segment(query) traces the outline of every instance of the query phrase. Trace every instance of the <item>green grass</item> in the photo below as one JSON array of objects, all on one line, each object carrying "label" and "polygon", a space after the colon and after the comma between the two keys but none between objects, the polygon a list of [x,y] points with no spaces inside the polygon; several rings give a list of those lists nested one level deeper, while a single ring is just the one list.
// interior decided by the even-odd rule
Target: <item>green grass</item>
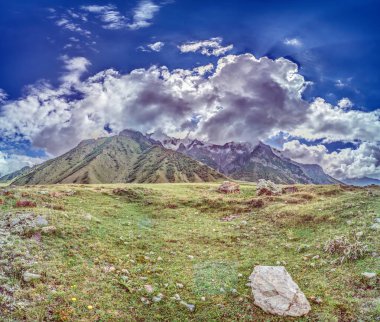
[{"label": "green grass", "polygon": [[[20,187],[14,189],[15,199],[4,197],[3,213],[21,211],[12,207],[23,191],[39,206],[31,211],[46,216],[50,224],[57,227],[57,234],[42,237],[41,246],[34,248],[34,254],[39,260],[32,269],[42,274],[42,281],[24,285],[15,295],[18,301],[26,301],[28,305],[3,314],[4,320],[19,321],[158,321],[284,321],[285,319],[266,314],[259,308],[254,306],[250,288],[246,286],[247,280],[255,265],[284,265],[308,298],[319,297],[324,301],[318,305],[311,300],[312,312],[298,321],[371,321],[379,317],[378,286],[369,284],[361,278],[361,273],[368,271],[380,272],[379,258],[369,254],[362,259],[337,265],[331,262],[335,259],[323,251],[324,244],[333,237],[363,231],[362,240],[369,245],[371,252],[380,252],[380,243],[377,232],[369,228],[376,217],[380,217],[380,190],[373,189],[375,196],[369,196],[365,188],[347,192],[336,186],[299,186],[300,192],[294,196],[265,197],[265,207],[258,209],[249,207],[249,201],[256,197],[256,187],[251,184],[243,184],[240,195],[222,195],[216,191],[217,184],[133,184],[129,185],[67,185]],[[62,191],[75,190],[76,195],[54,197],[38,194],[39,191]],[[170,298],[177,294],[188,303],[197,305],[195,311],[191,312],[177,301]],[[116,187],[133,189],[137,194],[118,196],[111,192]],[[161,292],[165,296],[160,303],[152,303],[151,298]],[[233,214],[240,215],[228,223],[220,219]],[[153,285],[154,292],[149,294],[143,285]],[[143,304],[142,297],[150,300],[151,304]],[[52,210],[53,205],[60,206],[64,210]],[[86,214],[91,214],[93,220],[86,220]],[[106,272],[112,265],[116,270]],[[320,259],[311,259],[318,254]]]}]

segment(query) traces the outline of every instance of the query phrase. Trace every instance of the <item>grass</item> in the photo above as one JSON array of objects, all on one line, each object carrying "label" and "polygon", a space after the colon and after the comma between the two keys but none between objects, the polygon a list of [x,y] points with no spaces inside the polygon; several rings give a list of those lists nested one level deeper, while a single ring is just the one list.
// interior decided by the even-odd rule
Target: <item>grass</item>
[{"label": "grass", "polygon": [[[264,207],[252,208],[250,200],[257,198],[255,185],[242,183],[241,194],[225,195],[218,193],[216,184],[132,184],[127,185],[71,185],[37,186],[12,188],[15,197],[2,197],[5,202],[1,207],[3,213],[25,211],[13,207],[19,198],[36,202],[38,208],[24,209],[44,216],[58,229],[54,235],[43,235],[39,247],[33,247],[33,254],[38,260],[31,269],[42,275],[42,280],[29,284],[19,282],[20,273],[14,279],[14,283],[21,283],[21,287],[14,295],[17,301],[27,303],[10,312],[2,311],[5,321],[195,321],[282,321],[286,319],[266,314],[253,304],[251,289],[245,285],[255,265],[284,265],[310,301],[313,309],[306,318],[287,320],[308,321],[373,321],[380,316],[378,297],[379,287],[363,279],[362,272],[380,272],[379,257],[370,253],[380,251],[378,232],[369,228],[380,214],[380,189],[372,188],[374,196],[369,195],[366,189],[345,190],[337,186],[298,186],[298,193],[264,198]],[[370,248],[368,254],[356,260],[339,263],[339,256],[323,251],[326,242],[338,236],[348,236],[360,231],[364,232],[360,240]],[[184,305],[172,298],[177,294],[187,303],[196,305],[193,313]],[[160,293],[164,295],[159,303],[152,302],[152,297]],[[125,189],[126,193],[112,193],[115,188]],[[153,286],[153,293],[148,293],[144,285]],[[230,215],[237,215],[230,221],[221,220]],[[323,303],[316,303],[315,298],[321,298]],[[73,190],[74,195],[64,193]]]}]

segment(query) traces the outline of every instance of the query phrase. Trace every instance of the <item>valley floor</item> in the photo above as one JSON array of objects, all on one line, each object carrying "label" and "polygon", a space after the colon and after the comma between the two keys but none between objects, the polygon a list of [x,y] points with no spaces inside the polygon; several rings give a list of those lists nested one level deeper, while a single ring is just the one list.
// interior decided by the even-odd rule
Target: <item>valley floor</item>
[{"label": "valley floor", "polygon": [[[380,216],[380,188],[361,188],[349,189],[336,186],[298,186],[299,192],[273,197],[263,197],[264,206],[257,209],[256,185],[241,184],[241,194],[224,195],[217,192],[218,184],[131,184],[127,185],[65,185],[19,187],[9,188],[0,199],[4,200],[0,208],[0,321],[268,321],[373,321],[380,318],[379,278],[369,279],[362,276],[364,272],[380,273],[380,249],[379,228],[376,222]],[[310,301],[312,309],[308,316],[297,319],[277,317],[265,313],[253,304],[251,289],[246,284],[255,265],[284,265]],[[339,261],[339,255],[330,255],[323,250],[327,241],[340,236],[346,236],[348,240],[369,246],[363,258]],[[50,228],[41,232],[27,229],[28,221],[37,217],[41,220],[46,219]],[[25,200],[36,203],[36,208],[15,208],[16,201]],[[25,281],[25,272],[38,274],[33,280]]]}]

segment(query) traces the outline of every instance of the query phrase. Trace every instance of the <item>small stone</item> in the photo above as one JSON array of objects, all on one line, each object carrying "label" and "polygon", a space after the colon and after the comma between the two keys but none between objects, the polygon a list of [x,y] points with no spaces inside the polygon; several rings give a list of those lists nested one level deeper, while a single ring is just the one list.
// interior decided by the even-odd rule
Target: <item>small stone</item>
[{"label": "small stone", "polygon": [[379,217],[375,219],[375,223],[380,223],[380,217]]},{"label": "small stone", "polygon": [[157,261],[162,261],[163,260],[162,257],[159,256],[157,259]]},{"label": "small stone", "polygon": [[143,297],[141,297],[141,302],[147,305],[151,303],[150,302],[147,298]]},{"label": "small stone", "polygon": [[41,227],[48,226],[48,221],[43,217],[42,216],[38,216],[35,220],[35,222],[36,226]]},{"label": "small stone", "polygon": [[35,280],[39,280],[41,279],[41,275],[28,272],[24,272],[23,276],[23,280],[26,282],[30,282]]},{"label": "small stone", "polygon": [[111,273],[115,271],[117,269],[113,266],[105,266],[104,268],[103,266],[103,271],[106,273]]},{"label": "small stone", "polygon": [[238,275],[239,279],[241,277],[243,277],[243,275],[244,274],[240,273]]},{"label": "small stone", "polygon": [[154,290],[152,286],[150,285],[144,285],[145,290],[149,293],[153,293]]},{"label": "small stone", "polygon": [[201,301],[205,302],[206,301],[206,297],[201,297]]},{"label": "small stone", "polygon": [[365,234],[361,231],[360,231],[356,233],[357,238],[358,237],[361,237]]},{"label": "small stone", "polygon": [[365,272],[361,274],[362,276],[368,279],[371,279],[376,278],[377,274],[374,272]]},{"label": "small stone", "polygon": [[128,274],[130,274],[128,270],[127,269],[123,269],[120,271],[124,274],[130,275]]},{"label": "small stone", "polygon": [[93,218],[91,214],[88,213],[84,215],[84,219],[88,221],[91,221]]},{"label": "small stone", "polygon": [[185,286],[181,283],[176,283],[176,286],[181,289]]},{"label": "small stone", "polygon": [[185,301],[181,301],[180,304],[186,306],[190,312],[194,312],[195,310],[195,305],[186,303]]},{"label": "small stone", "polygon": [[161,301],[163,297],[163,296],[161,293],[159,294],[158,295],[153,297],[152,300],[154,303],[157,303]]},{"label": "small stone", "polygon": [[373,230],[380,230],[380,223],[376,223],[370,226],[372,227],[369,227]]},{"label": "small stone", "polygon": [[316,260],[320,258],[320,255],[316,255],[311,258],[314,260]]},{"label": "small stone", "polygon": [[179,294],[175,294],[173,297],[175,300],[180,301],[181,301],[181,298]]},{"label": "small stone", "polygon": [[42,233],[48,235],[56,233],[57,230],[55,226],[44,226],[46,227],[42,227],[41,230]]},{"label": "small stone", "polygon": [[188,258],[191,260],[195,259],[194,258],[194,256],[192,255],[188,255]]}]

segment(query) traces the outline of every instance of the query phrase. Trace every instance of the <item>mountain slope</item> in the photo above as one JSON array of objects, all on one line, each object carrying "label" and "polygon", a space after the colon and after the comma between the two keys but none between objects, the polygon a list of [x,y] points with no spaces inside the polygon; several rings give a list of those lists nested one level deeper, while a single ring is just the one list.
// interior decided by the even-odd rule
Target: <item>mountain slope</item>
[{"label": "mountain slope", "polygon": [[82,183],[112,183],[135,182],[141,183],[166,182],[204,182],[213,181],[225,178],[222,174],[180,153],[166,149],[161,145],[138,132],[129,130],[124,130],[118,136],[83,141],[75,148],[60,157],[50,160],[36,167],[28,173],[17,178],[13,183],[17,185],[30,184]]},{"label": "mountain slope", "polygon": [[231,142],[223,145],[209,144],[196,140],[191,140],[187,139],[181,140],[167,137],[155,137],[154,134],[149,137],[158,139],[166,147],[182,153],[204,163],[222,173],[237,180],[254,181],[261,179],[265,179],[270,180],[276,183],[291,184],[295,183],[310,184],[334,184],[340,182],[325,174],[320,166],[315,164],[309,165],[298,163],[284,156],[278,151],[260,142],[258,145],[254,146],[248,143],[237,143]]},{"label": "mountain slope", "polygon": [[347,179],[344,180],[344,183],[351,185],[360,186],[376,185],[380,185],[380,180],[372,178],[364,177],[363,178],[359,178]]},{"label": "mountain slope", "polygon": [[21,169],[3,176],[0,179],[0,183],[4,183],[9,182],[22,175],[23,175],[31,170],[31,167],[27,166],[26,166],[22,168]]}]

